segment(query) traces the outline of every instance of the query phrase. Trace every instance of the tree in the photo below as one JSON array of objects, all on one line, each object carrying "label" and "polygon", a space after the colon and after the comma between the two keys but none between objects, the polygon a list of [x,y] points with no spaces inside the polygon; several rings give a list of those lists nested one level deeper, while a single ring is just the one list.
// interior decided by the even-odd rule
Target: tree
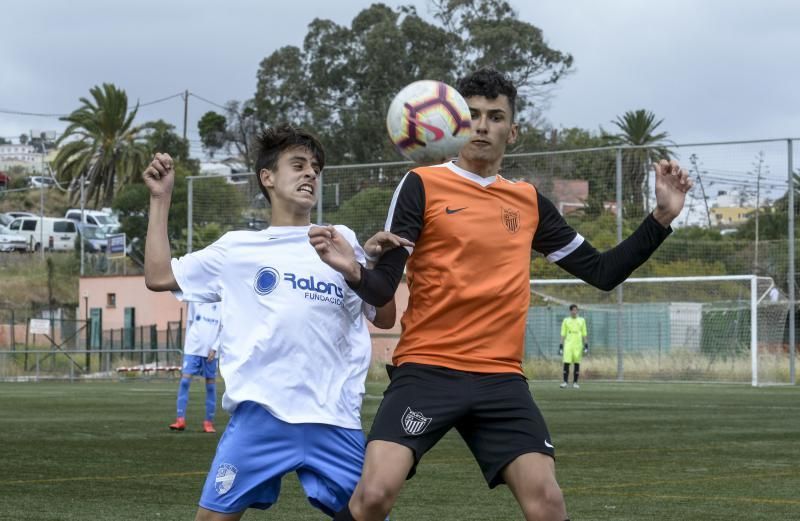
[{"label": "tree", "polygon": [[672,156],[666,145],[673,144],[668,139],[668,132],[657,132],[658,127],[662,124],[663,119],[657,120],[653,112],[641,109],[634,111],[628,111],[611,122],[620,130],[618,134],[608,135],[609,144],[615,145],[642,146],[648,148],[642,148],[626,150],[623,156],[623,197],[624,211],[631,216],[640,216],[645,212],[649,211],[649,169],[652,162],[662,159],[668,159]]},{"label": "tree", "polygon": [[288,46],[277,50],[262,61],[257,74],[257,89],[252,103],[258,122],[269,125],[285,122],[306,126],[315,130],[325,145],[330,163],[375,161],[397,159],[396,152],[385,135],[385,114],[392,97],[407,84],[420,79],[437,79],[452,84],[467,71],[477,67],[491,65],[508,74],[516,81],[520,92],[518,101],[522,120],[529,111],[532,97],[558,81],[572,66],[572,56],[552,49],[544,42],[541,30],[526,22],[520,21],[508,2],[500,0],[453,0],[433,2],[435,23],[430,22],[417,14],[416,9],[407,6],[394,9],[382,4],[374,4],[358,13],[348,28],[329,20],[315,19],[310,23],[302,48]]},{"label": "tree", "polygon": [[[116,189],[136,179],[146,166],[149,159],[149,151],[143,132],[149,125],[134,126],[133,122],[138,110],[138,105],[129,111],[127,93],[112,84],[92,87],[90,91],[92,99],[80,98],[81,107],[62,119],[70,124],[58,140],[59,144],[66,143],[59,151],[53,163],[57,175],[63,183],[74,187],[84,175],[88,183],[86,197],[95,206],[111,206]],[[72,190],[71,199],[74,203],[79,196],[79,190]]]},{"label": "tree", "polygon": [[23,133],[19,135],[19,141],[21,145],[25,145],[27,144],[29,140],[29,136],[27,134]]},{"label": "tree", "polygon": [[9,142],[4,137],[0,137],[0,145],[8,144]]},{"label": "tree", "polygon": [[213,111],[209,111],[204,114],[198,122],[198,129],[203,146],[212,158],[217,150],[223,147],[227,141],[226,132],[226,124],[227,120],[224,116]]},{"label": "tree", "polygon": [[187,163],[190,161],[189,154],[189,142],[174,132],[175,126],[160,119],[156,121],[149,123],[150,131],[146,136],[146,141],[151,154],[158,152],[167,153],[171,156],[176,163]]}]

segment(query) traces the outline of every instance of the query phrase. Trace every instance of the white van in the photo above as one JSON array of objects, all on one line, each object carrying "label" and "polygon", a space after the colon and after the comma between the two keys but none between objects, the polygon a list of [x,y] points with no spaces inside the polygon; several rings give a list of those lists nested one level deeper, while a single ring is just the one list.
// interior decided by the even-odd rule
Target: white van
[{"label": "white van", "polygon": [[[105,233],[113,233],[119,231],[120,225],[116,218],[106,212],[95,210],[85,210],[83,212],[83,220],[85,224],[94,225],[102,228]],[[73,221],[77,223],[81,222],[81,209],[69,209],[65,214],[65,218]]]},{"label": "white van", "polygon": [[79,235],[76,223],[68,219],[60,218],[21,217],[14,220],[8,226],[9,231],[25,236],[28,241],[29,249],[38,252],[43,238],[45,250],[56,251],[74,250],[76,237]]}]

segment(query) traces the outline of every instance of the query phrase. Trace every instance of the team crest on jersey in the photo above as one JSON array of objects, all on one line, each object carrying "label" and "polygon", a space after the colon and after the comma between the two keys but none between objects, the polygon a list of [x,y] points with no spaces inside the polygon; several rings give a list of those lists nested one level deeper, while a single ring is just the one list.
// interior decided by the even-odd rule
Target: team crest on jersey
[{"label": "team crest on jersey", "polygon": [[421,412],[413,411],[408,406],[401,419],[402,426],[406,433],[410,435],[418,435],[423,433],[431,421],[431,418],[426,418]]},{"label": "team crest on jersey", "polygon": [[272,292],[277,286],[280,280],[280,275],[278,271],[271,267],[263,267],[257,272],[254,283],[254,290],[260,295],[266,295]]},{"label": "team crest on jersey", "polygon": [[235,466],[227,463],[222,463],[219,467],[215,479],[215,489],[218,494],[222,495],[228,492],[232,487],[238,470]]},{"label": "team crest on jersey", "polygon": [[515,233],[519,230],[520,226],[520,211],[512,208],[502,208],[501,219],[503,223],[507,230],[511,233]]}]

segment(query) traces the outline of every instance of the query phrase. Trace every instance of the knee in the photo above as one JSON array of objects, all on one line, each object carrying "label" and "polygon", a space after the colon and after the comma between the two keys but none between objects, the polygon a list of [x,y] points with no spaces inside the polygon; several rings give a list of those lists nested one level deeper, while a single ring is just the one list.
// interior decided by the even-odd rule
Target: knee
[{"label": "knee", "polygon": [[382,483],[373,483],[371,484],[363,483],[358,494],[354,497],[361,505],[366,512],[379,512],[384,516],[391,510],[398,491],[394,490],[392,487]]},{"label": "knee", "polygon": [[566,510],[562,491],[556,482],[539,485],[530,489],[521,503],[526,514],[532,514],[533,517],[526,516],[526,519],[564,519],[558,517],[564,515]]}]

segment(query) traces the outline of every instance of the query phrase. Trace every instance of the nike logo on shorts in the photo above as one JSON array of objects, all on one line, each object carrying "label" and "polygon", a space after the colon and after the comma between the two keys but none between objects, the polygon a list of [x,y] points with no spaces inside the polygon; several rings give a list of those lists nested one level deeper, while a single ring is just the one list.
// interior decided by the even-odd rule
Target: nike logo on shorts
[{"label": "nike logo on shorts", "polygon": [[544,444],[547,448],[549,448],[553,449],[554,447],[553,445],[546,440],[545,439]]}]

